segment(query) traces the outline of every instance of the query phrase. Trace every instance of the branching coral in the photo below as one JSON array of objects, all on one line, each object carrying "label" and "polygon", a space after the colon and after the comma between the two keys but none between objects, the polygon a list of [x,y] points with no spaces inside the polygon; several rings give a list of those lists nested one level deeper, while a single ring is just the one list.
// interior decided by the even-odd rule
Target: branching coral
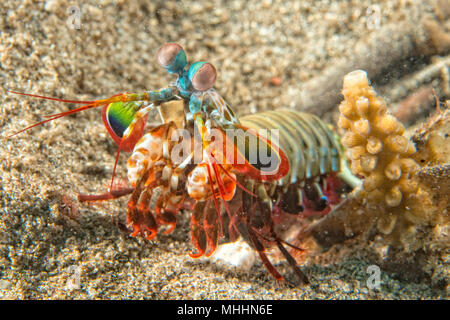
[{"label": "branching coral", "polygon": [[410,179],[419,166],[409,157],[416,151],[413,143],[403,136],[404,127],[396,118],[388,114],[384,101],[376,95],[375,91],[369,86],[366,73],[360,69],[349,74],[344,78],[343,93],[345,99],[339,107],[341,114],[339,121],[339,126],[347,131],[343,139],[343,144],[350,149],[349,155],[352,160],[351,167],[353,173],[365,176],[363,187],[372,201],[380,201],[383,196],[386,204],[392,207],[398,206],[402,201],[403,193],[408,194],[417,192],[417,185]]},{"label": "branching coral", "polygon": [[317,262],[335,262],[349,255],[363,255],[384,269],[393,271],[406,279],[430,279],[435,285],[446,287],[448,279],[450,211],[449,202],[450,178],[449,148],[450,134],[450,110],[437,108],[436,114],[423,124],[413,135],[410,142],[404,135],[404,129],[397,119],[388,113],[385,102],[378,96],[369,84],[366,72],[360,70],[348,74],[344,80],[343,90],[344,100],[339,107],[341,114],[339,124],[346,132],[342,141],[347,146],[352,170],[363,178],[363,183],[325,217],[309,225],[298,235],[295,244],[310,250],[309,255]]},{"label": "branching coral", "polygon": [[399,219],[413,224],[426,220],[426,212],[417,205],[421,194],[415,174],[420,166],[410,156],[416,152],[414,144],[404,136],[404,127],[396,118],[388,113],[384,100],[376,95],[375,91],[370,85],[365,71],[358,70],[345,75],[342,92],[345,99],[339,107],[341,114],[339,121],[339,126],[347,131],[342,140],[344,145],[349,149],[349,157],[351,161],[351,169],[353,173],[364,177],[362,188],[357,194],[360,199],[366,200],[369,205],[386,206],[386,213],[380,216],[377,223],[379,231],[389,234],[394,230]]}]

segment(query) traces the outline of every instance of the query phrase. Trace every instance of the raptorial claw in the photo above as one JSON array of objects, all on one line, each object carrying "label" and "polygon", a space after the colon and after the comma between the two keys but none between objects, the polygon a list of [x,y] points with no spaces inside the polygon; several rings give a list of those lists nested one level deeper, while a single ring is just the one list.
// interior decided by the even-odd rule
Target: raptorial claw
[{"label": "raptorial claw", "polygon": [[191,218],[191,240],[193,244],[197,248],[198,253],[188,253],[193,258],[197,258],[204,255],[206,250],[207,244],[207,240],[203,225],[204,213],[207,207],[206,202],[197,202],[194,208]]},{"label": "raptorial claw", "polygon": [[198,258],[204,255],[205,254],[206,246],[206,242],[205,235],[203,231],[200,227],[191,227],[191,233],[192,241],[198,252],[199,253],[189,253],[190,258]]}]

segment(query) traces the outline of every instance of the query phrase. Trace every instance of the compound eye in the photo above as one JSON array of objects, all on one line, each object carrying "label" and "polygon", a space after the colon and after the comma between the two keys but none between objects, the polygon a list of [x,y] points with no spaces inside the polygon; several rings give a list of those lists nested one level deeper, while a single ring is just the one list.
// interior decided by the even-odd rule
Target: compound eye
[{"label": "compound eye", "polygon": [[204,91],[209,89],[213,86],[216,79],[216,75],[217,75],[215,67],[211,64],[206,62],[196,62],[191,65],[188,71],[188,76],[195,90],[200,91]]},{"label": "compound eye", "polygon": [[179,44],[175,43],[169,43],[164,45],[158,50],[157,55],[157,60],[159,64],[165,68],[171,73],[180,72],[187,64],[187,60],[185,52]]}]

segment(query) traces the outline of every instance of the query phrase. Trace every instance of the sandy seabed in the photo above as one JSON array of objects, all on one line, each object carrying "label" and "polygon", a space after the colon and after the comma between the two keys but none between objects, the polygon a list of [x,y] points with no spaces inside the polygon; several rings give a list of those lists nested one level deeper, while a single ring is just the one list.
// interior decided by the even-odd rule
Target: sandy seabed
[{"label": "sandy seabed", "polygon": [[[217,67],[218,77],[215,87],[240,115],[282,107],[313,111],[331,122],[335,121],[340,87],[335,81],[353,68],[365,68],[390,103],[397,104],[420,85],[409,87],[402,93],[401,79],[409,73],[433,64],[432,56],[449,54],[445,46],[432,49],[434,37],[427,43],[418,36],[416,42],[409,44],[410,26],[426,17],[439,22],[447,13],[440,10],[447,1],[404,0],[364,1],[191,1],[27,1],[5,0],[0,5],[0,52],[1,132],[3,136],[40,120],[43,116],[67,110],[68,105],[10,95],[6,89],[71,99],[90,100],[126,91],[137,92],[165,87],[173,78],[156,64],[156,50],[166,42],[178,42],[184,47],[191,61],[208,60]],[[78,193],[102,193],[108,188],[117,147],[105,131],[98,109],[57,120],[0,143],[0,297],[6,299],[420,299],[438,299],[447,297],[447,292],[425,281],[408,281],[391,272],[382,272],[380,288],[371,290],[367,285],[369,262],[357,254],[333,265],[309,264],[303,267],[313,285],[295,288],[275,282],[259,263],[247,271],[224,268],[206,260],[190,259],[189,216],[181,215],[176,231],[169,235],[159,235],[156,243],[130,237],[120,229],[126,209],[126,199],[91,205],[78,204],[75,200]],[[372,63],[380,58],[362,54],[365,41],[372,45],[379,38],[385,39],[382,46],[373,50],[387,55],[381,62]],[[445,95],[446,81],[437,76],[432,84],[440,95]],[[126,156],[122,155],[117,176],[124,181]],[[75,273],[79,275],[80,288],[71,290],[70,282]],[[323,96],[330,97],[331,101],[314,103]],[[382,34],[391,28],[397,33]],[[331,81],[319,80],[326,75]]]}]

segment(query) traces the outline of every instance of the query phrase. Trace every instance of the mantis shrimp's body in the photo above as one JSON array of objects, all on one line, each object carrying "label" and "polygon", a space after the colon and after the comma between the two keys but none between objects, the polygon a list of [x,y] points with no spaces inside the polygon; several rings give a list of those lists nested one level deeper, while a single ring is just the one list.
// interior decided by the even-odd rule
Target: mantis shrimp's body
[{"label": "mantis shrimp's body", "polygon": [[[27,94],[23,95],[66,102],[85,104],[77,109],[54,115],[17,133],[58,118],[87,109],[103,106],[102,118],[110,135],[119,146],[109,192],[98,195],[79,195],[79,201],[108,200],[131,194],[127,209],[127,223],[132,229],[132,236],[141,235],[150,240],[156,236],[160,227],[167,226],[166,233],[171,232],[176,226],[177,214],[185,207],[192,209],[191,222],[191,239],[198,253],[190,253],[192,257],[209,256],[214,252],[221,238],[227,233],[232,241],[240,235],[254,247],[271,274],[279,280],[283,278],[274,267],[266,256],[265,249],[269,243],[275,243],[303,283],[308,283],[307,279],[283,244],[302,250],[284,241],[277,233],[275,217],[282,213],[302,215],[323,214],[329,212],[329,204],[340,201],[334,191],[340,180],[354,187],[357,179],[349,173],[338,138],[327,125],[314,116],[292,111],[273,112],[251,115],[237,119],[232,110],[212,87],[216,78],[216,70],[210,63],[196,62],[188,68],[185,52],[179,45],[171,43],[163,46],[158,52],[158,61],[168,72],[178,74],[178,79],[168,87],[156,91],[118,94],[106,99],[91,101],[72,101]],[[132,152],[127,162],[128,177],[131,188],[113,189],[114,174],[121,150]],[[261,133],[261,129],[279,131],[279,144],[275,143],[272,136]],[[149,124],[150,115],[155,111],[160,119],[158,124]],[[261,150],[266,151],[267,159],[261,158]]]}]

